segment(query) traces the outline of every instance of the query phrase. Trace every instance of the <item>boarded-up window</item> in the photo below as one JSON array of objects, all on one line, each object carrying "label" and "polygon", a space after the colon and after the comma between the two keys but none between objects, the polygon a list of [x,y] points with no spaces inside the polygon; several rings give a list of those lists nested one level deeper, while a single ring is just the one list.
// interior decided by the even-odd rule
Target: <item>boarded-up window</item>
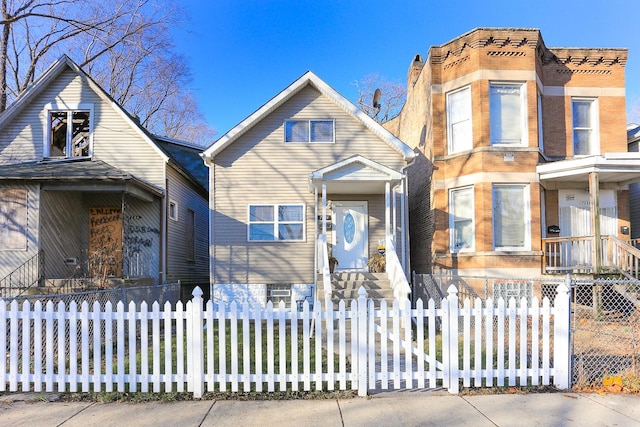
[{"label": "boarded-up window", "polygon": [[27,242],[26,230],[27,230],[27,189],[12,189],[10,190],[0,190],[0,250],[25,250]]},{"label": "boarded-up window", "polygon": [[103,207],[93,207],[89,209],[89,260],[90,274],[94,277],[118,277],[122,276],[122,212],[121,208]]}]

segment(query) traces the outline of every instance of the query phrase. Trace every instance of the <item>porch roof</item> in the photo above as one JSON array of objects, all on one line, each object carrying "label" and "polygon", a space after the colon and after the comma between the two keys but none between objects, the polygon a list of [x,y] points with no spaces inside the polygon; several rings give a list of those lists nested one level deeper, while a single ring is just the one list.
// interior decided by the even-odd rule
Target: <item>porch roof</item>
[{"label": "porch roof", "polygon": [[0,168],[0,182],[15,181],[31,181],[43,183],[43,189],[49,190],[119,192],[129,193],[139,198],[149,201],[153,201],[153,196],[162,197],[164,193],[162,189],[140,179],[131,174],[99,160],[80,159],[76,160],[52,160],[5,165]]},{"label": "porch roof", "polygon": [[380,194],[385,192],[385,183],[390,182],[392,186],[400,182],[404,174],[359,155],[356,155],[327,166],[313,172],[309,175],[310,187],[313,191],[313,187],[320,188],[324,181],[327,185],[327,192],[335,194]]},{"label": "porch roof", "polygon": [[640,153],[626,152],[618,152],[616,153],[604,153],[604,155],[595,156],[559,161],[538,165],[536,169],[541,182],[565,181],[582,182],[588,183],[589,179],[589,174],[595,172],[599,172],[599,182],[605,182],[616,183],[622,186],[636,182],[640,182]]}]

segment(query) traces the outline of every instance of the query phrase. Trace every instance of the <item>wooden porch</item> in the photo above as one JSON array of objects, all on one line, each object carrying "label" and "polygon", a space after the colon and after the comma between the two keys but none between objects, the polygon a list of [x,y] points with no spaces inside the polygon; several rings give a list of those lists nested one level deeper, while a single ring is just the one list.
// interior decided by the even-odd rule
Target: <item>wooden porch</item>
[{"label": "wooden porch", "polygon": [[564,274],[568,273],[581,274],[620,274],[633,279],[640,279],[640,249],[636,248],[639,243],[637,239],[625,241],[615,236],[607,235],[597,239],[593,236],[549,238],[542,239],[543,258],[542,267],[544,274]]}]

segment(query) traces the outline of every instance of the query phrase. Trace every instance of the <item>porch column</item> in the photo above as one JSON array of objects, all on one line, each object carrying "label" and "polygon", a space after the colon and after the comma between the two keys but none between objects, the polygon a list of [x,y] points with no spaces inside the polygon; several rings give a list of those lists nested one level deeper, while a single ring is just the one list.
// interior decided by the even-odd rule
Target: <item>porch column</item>
[{"label": "porch column", "polygon": [[596,274],[600,273],[602,262],[601,255],[601,241],[600,220],[599,197],[599,172],[591,172],[589,175],[589,184],[591,223],[591,229],[593,230],[594,242],[594,249],[592,255],[593,268],[594,268],[593,272]]},{"label": "porch column", "polygon": [[326,181],[323,181],[322,184],[322,234],[326,237],[327,225],[326,227],[327,205],[327,200]]},{"label": "porch column", "polygon": [[390,182],[386,180],[385,185],[385,247],[386,245],[386,240],[391,236],[390,229],[391,224],[390,199]]}]

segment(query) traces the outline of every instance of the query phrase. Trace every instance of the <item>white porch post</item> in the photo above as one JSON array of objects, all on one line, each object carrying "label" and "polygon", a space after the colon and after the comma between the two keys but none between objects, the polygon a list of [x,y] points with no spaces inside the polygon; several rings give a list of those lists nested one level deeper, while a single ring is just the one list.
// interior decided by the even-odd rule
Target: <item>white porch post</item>
[{"label": "white porch post", "polygon": [[386,245],[386,240],[390,238],[391,232],[390,233],[391,220],[390,215],[391,217],[390,206],[390,182],[386,180],[385,185],[385,247]]},{"label": "white porch post", "polygon": [[591,172],[589,175],[589,186],[591,222],[592,233],[594,237],[592,257],[593,267],[593,273],[599,274],[602,262],[601,251],[601,245],[600,214],[599,191],[599,172]]},{"label": "white porch post", "polygon": [[398,185],[394,186],[393,190],[390,195],[392,198],[392,236],[395,246],[397,246],[396,234],[397,232],[397,195],[396,190],[398,186],[396,186]]},{"label": "white porch post", "polygon": [[327,225],[326,227],[327,205],[327,200],[326,181],[323,181],[322,184],[322,234],[326,237]]}]

